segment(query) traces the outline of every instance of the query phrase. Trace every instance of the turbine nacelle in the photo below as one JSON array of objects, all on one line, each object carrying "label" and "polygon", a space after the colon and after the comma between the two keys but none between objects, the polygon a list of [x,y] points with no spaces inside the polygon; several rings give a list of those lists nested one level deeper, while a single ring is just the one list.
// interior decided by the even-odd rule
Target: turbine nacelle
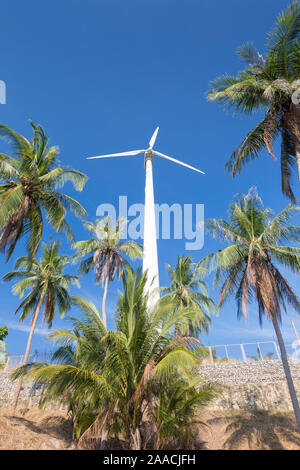
[{"label": "turbine nacelle", "polygon": [[145,151],[144,160],[144,164],[146,168],[146,162],[149,158],[152,162],[153,160],[153,153],[154,153],[151,147],[150,147]]},{"label": "turbine nacelle", "polygon": [[204,172],[183,162],[180,161],[161,153],[153,150],[159,129],[159,127],[157,127],[154,132],[150,140],[148,149],[135,150],[126,152],[111,154],[104,155],[92,157],[88,157],[88,159],[94,159],[114,157],[121,156],[133,156],[144,153],[145,155],[145,164],[147,159],[148,158],[153,160],[153,154],[154,154],[162,158],[166,159],[200,173],[205,174]]}]

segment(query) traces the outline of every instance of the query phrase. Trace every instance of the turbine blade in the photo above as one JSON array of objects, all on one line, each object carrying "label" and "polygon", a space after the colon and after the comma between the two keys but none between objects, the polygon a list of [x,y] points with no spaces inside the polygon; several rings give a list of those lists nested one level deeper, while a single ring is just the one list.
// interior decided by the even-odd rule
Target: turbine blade
[{"label": "turbine blade", "polygon": [[153,151],[153,153],[161,157],[169,160],[186,167],[191,169],[202,174],[206,174],[204,172],[183,162],[180,161],[168,156],[156,151]]},{"label": "turbine blade", "polygon": [[151,149],[152,149],[155,143],[156,139],[159,129],[159,127],[157,127],[152,136],[149,142],[149,145]]},{"label": "turbine blade", "polygon": [[95,159],[111,157],[126,156],[131,156],[136,155],[142,153],[143,153],[147,150],[134,150],[136,151],[131,151],[119,153],[102,155],[101,156],[87,157],[87,159]]}]

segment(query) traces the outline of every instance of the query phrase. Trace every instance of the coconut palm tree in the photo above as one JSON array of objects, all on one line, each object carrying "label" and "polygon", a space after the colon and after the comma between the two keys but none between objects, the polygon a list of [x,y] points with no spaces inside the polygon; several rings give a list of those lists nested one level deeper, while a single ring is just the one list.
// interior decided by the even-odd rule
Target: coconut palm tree
[{"label": "coconut palm tree", "polygon": [[6,326],[0,326],[0,368],[1,370],[4,366],[6,362],[7,358],[7,345],[4,341],[4,340],[7,336],[9,332],[8,327]]},{"label": "coconut palm tree", "polygon": [[205,425],[197,416],[200,407],[205,407],[211,400],[214,395],[214,391],[208,387],[197,389],[202,380],[198,377],[187,381],[175,376],[161,389],[159,399],[154,405],[157,428],[156,442],[155,449],[172,448],[183,450],[184,449],[190,450],[197,448],[196,434],[197,430],[196,425]]},{"label": "coconut palm tree", "polygon": [[280,349],[282,362],[299,430],[300,432],[300,410],[287,358],[287,354],[279,325],[281,318],[282,309],[286,310],[287,305],[300,314],[300,301],[287,281],[279,271],[277,264],[298,274],[300,273],[300,248],[288,245],[290,241],[299,243],[300,237],[300,227],[288,225],[294,212],[300,209],[290,204],[274,217],[269,209],[264,208],[261,200],[258,196],[255,188],[252,188],[246,196],[242,196],[230,205],[228,222],[222,219],[213,219],[207,222],[207,228],[213,237],[218,237],[229,246],[205,257],[201,262],[201,266],[210,271],[215,270],[215,283],[221,283],[219,303],[220,308],[231,295],[236,297],[238,318],[242,315],[247,316],[247,304],[255,299],[258,306],[259,321],[261,325],[264,313],[273,324]]},{"label": "coconut palm tree", "polygon": [[267,36],[267,48],[265,57],[258,53],[253,44],[248,43],[240,47],[236,52],[246,64],[246,68],[235,76],[226,74],[214,80],[208,93],[208,100],[220,103],[226,107],[232,108],[239,114],[250,114],[259,110],[265,110],[265,114],[261,121],[249,132],[232,154],[225,167],[234,175],[240,172],[245,164],[258,157],[262,149],[266,148],[271,157],[275,158],[273,151],[273,140],[279,135],[281,139],[281,170],[282,192],[294,202],[294,196],[290,183],[293,167],[297,163],[298,168],[298,175],[300,179],[300,106],[293,103],[292,96],[300,87],[300,56],[299,51],[300,29],[300,5],[298,1],[293,1],[278,17],[274,28]]},{"label": "coconut palm tree", "polygon": [[197,323],[189,325],[187,331],[179,333],[196,336],[202,331],[208,332],[211,322],[211,320],[208,314],[217,312],[217,308],[214,301],[209,297],[206,283],[201,278],[202,274],[201,269],[194,264],[190,256],[177,257],[177,262],[174,271],[170,265],[167,265],[170,281],[170,287],[162,287],[161,290],[164,294],[163,298],[169,302],[173,302],[175,309],[180,309],[188,307],[197,311]]},{"label": "coconut palm tree", "polygon": [[87,222],[83,225],[92,235],[91,239],[79,241],[73,244],[73,247],[76,251],[74,258],[75,263],[82,258],[86,257],[79,265],[79,273],[86,274],[93,268],[96,273],[96,282],[104,285],[104,292],[102,302],[102,317],[106,328],[107,327],[106,308],[106,302],[108,286],[110,282],[114,280],[116,275],[120,279],[122,275],[124,268],[127,263],[126,256],[132,259],[136,259],[142,257],[142,252],[141,245],[133,241],[121,241],[123,224],[126,221],[118,220],[115,225],[109,217],[104,217],[95,223]]},{"label": "coconut palm tree", "polygon": [[[20,321],[24,321],[32,314],[31,326],[26,349],[23,361],[23,366],[27,363],[33,335],[42,306],[43,308],[42,322],[46,322],[49,327],[51,327],[57,308],[61,317],[67,312],[71,305],[71,298],[69,292],[69,288],[70,284],[80,285],[77,277],[72,275],[64,274],[64,270],[68,264],[68,255],[59,255],[59,242],[54,242],[51,240],[48,245],[43,244],[43,249],[40,261],[33,260],[28,256],[18,258],[15,264],[15,269],[4,276],[2,280],[6,281],[19,280],[12,288],[14,294],[23,297],[27,289],[31,290],[25,297],[17,309],[15,313],[21,312]],[[12,409],[15,411],[17,404],[22,384],[22,375],[19,380]]]},{"label": "coconut palm tree", "polygon": [[3,341],[7,336],[9,331],[7,326],[0,326],[0,341]]},{"label": "coconut palm tree", "polygon": [[49,147],[47,138],[42,127],[36,125],[30,121],[33,131],[33,138],[28,140],[20,134],[0,123],[0,137],[5,139],[11,144],[15,154],[14,157],[0,153],[0,251],[6,252],[8,261],[13,251],[17,242],[22,235],[29,234],[28,247],[29,254],[34,258],[38,250],[43,231],[44,214],[51,226],[57,231],[65,232],[70,239],[74,239],[72,232],[65,218],[68,210],[74,212],[76,216],[83,217],[86,213],[82,206],[74,199],[56,190],[67,181],[71,181],[76,189],[82,191],[87,178],[84,174],[74,169],[61,167],[58,161],[58,147]]},{"label": "coconut palm tree", "polygon": [[[15,373],[15,379],[23,373],[30,378],[46,384],[43,405],[54,399],[65,397],[73,414],[73,421],[75,425],[75,434],[81,445],[93,442],[104,449],[110,436],[115,438],[121,435],[131,449],[145,448],[147,439],[143,431],[146,417],[151,423],[152,437],[157,433],[157,426],[163,421],[158,417],[157,405],[160,395],[170,381],[176,386],[180,383],[186,386],[187,400],[192,397],[193,405],[196,401],[195,388],[199,383],[199,376],[196,382],[192,370],[200,361],[188,346],[188,342],[171,336],[175,321],[182,326],[191,319],[187,310],[174,313],[173,307],[166,304],[156,306],[154,310],[147,311],[147,296],[145,292],[146,275],[128,268],[122,275],[124,292],[120,293],[116,316],[116,332],[107,330],[94,304],[79,298],[73,300],[82,312],[81,320],[71,317],[72,329],[53,331],[49,335],[58,347],[54,357],[60,364],[51,364],[33,363]],[[203,386],[197,398],[199,403],[216,395],[212,390]],[[164,440],[169,436],[166,421],[160,428]]]}]

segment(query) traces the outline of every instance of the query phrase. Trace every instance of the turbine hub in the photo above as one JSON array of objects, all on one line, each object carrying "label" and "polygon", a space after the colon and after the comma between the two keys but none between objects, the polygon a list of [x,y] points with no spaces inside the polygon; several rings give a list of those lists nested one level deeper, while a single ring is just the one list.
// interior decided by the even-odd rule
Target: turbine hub
[{"label": "turbine hub", "polygon": [[148,159],[152,161],[153,161],[153,153],[151,148],[150,148],[145,152],[145,156],[144,163],[146,169],[146,163]]}]

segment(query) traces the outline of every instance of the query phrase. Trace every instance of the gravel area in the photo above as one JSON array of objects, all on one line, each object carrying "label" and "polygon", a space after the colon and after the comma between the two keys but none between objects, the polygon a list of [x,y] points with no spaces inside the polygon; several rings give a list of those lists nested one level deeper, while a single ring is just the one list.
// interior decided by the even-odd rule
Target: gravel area
[{"label": "gravel area", "polygon": [[[241,363],[242,362],[232,363],[227,363],[211,365],[203,365],[199,371],[199,374],[208,381],[215,382],[226,385],[235,384],[242,384],[266,382],[271,383],[286,379],[285,378],[284,371],[280,360],[275,360]],[[300,359],[293,359],[289,362],[292,374],[294,379],[300,379]]]},{"label": "gravel area", "polygon": [[[211,406],[216,410],[238,409],[282,409],[287,410],[291,409],[291,403],[283,369],[281,361],[277,359],[273,360],[263,361],[217,363],[213,365],[207,364],[203,364],[198,371],[199,375],[204,379],[204,383],[210,382],[220,385],[221,393]],[[40,385],[30,383],[24,381],[19,400],[19,406],[22,408],[34,408],[39,406],[43,389]],[[12,403],[16,386],[16,382],[11,382],[9,372],[2,372],[0,375],[0,408],[9,408]],[[296,389],[300,396],[300,359],[290,359],[290,366]],[[49,409],[56,410],[64,410],[65,406],[63,402],[58,401],[49,405]]]}]

